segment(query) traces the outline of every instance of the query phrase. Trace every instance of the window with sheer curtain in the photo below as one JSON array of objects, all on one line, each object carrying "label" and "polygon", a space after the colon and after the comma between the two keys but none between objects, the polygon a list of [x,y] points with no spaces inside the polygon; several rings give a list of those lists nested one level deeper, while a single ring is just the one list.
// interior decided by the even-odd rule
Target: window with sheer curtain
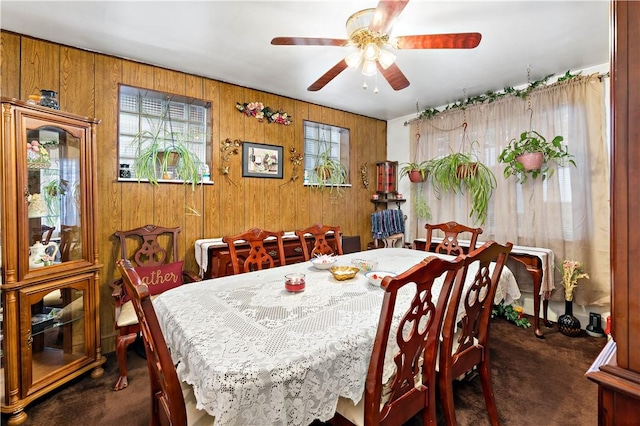
[{"label": "window with sheer curtain", "polygon": [[[429,223],[452,221],[483,227],[483,240],[510,241],[517,245],[552,248],[558,265],[565,259],[584,261],[591,279],[577,289],[574,300],[581,305],[609,303],[609,163],[606,124],[604,84],[600,77],[593,75],[553,84],[533,91],[527,100],[510,96],[495,102],[442,112],[431,119],[418,120],[411,123],[411,135],[420,134],[420,138],[412,139],[411,157],[420,161],[437,157],[462,148],[469,150],[470,141],[474,141],[473,148],[479,159],[492,169],[497,179],[497,186],[490,203],[487,221],[483,224],[472,223],[468,194],[435,194],[429,185],[423,185],[424,195],[433,213]],[[561,134],[578,167],[557,167],[552,177],[544,181],[530,179],[524,184],[517,183],[514,177],[503,178],[504,165],[497,162],[497,157],[510,140],[531,129],[536,130],[548,140]],[[422,234],[424,221],[418,221],[416,233]],[[563,293],[556,290],[551,298],[561,300]],[[562,283],[556,278],[557,287]]]}]

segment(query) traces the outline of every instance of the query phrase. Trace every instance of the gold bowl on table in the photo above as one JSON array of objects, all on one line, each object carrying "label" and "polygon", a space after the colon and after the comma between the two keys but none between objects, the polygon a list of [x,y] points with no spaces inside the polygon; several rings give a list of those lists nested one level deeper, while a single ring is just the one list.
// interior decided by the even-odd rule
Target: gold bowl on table
[{"label": "gold bowl on table", "polygon": [[342,281],[354,278],[360,269],[356,267],[346,266],[335,266],[329,269],[332,274],[336,280]]}]

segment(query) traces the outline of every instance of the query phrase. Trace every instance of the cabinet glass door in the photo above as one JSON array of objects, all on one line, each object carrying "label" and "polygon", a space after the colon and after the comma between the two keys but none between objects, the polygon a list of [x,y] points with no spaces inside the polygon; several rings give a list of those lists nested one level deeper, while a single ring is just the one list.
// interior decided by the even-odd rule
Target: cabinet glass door
[{"label": "cabinet glass door", "polygon": [[66,366],[88,357],[85,335],[84,305],[87,298],[87,289],[85,283],[77,283],[72,287],[68,286],[31,293],[26,291],[23,297],[22,307],[26,312],[21,316],[24,326],[23,343],[31,357],[31,363],[23,362],[23,390],[35,391],[50,382],[53,374],[63,374],[59,371]]},{"label": "cabinet glass door", "polygon": [[81,214],[82,210],[81,169],[81,139],[59,127],[44,125],[37,120],[26,120],[26,173],[27,179],[25,193],[27,204],[29,256],[29,271],[83,258],[82,241],[82,225]]}]

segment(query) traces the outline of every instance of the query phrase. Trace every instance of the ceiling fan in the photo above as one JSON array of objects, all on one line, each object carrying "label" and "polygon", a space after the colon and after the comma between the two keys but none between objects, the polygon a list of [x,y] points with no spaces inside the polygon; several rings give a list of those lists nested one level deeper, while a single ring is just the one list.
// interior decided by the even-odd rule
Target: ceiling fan
[{"label": "ceiling fan", "polygon": [[396,91],[404,89],[410,85],[409,81],[395,63],[395,55],[389,50],[394,49],[448,49],[455,48],[468,49],[477,47],[482,37],[480,33],[462,33],[402,36],[391,38],[390,33],[394,22],[410,0],[383,1],[380,1],[375,9],[367,9],[357,12],[349,17],[346,24],[348,39],[317,38],[299,37],[276,37],[271,40],[271,45],[307,45],[330,46],[354,46],[358,49],[350,54],[335,65],[308,87],[308,91],[317,91],[321,89],[348,67],[355,68],[362,67],[363,75],[374,75],[379,71]]}]

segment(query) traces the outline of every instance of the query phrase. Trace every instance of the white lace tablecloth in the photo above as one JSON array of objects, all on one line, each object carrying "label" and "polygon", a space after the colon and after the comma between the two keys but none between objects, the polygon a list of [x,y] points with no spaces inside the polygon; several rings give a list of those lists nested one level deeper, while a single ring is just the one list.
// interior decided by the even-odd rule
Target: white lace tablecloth
[{"label": "white lace tablecloth", "polygon": [[[198,407],[215,416],[215,425],[307,425],[315,419],[327,420],[333,417],[339,395],[357,402],[361,398],[380,312],[383,290],[370,284],[361,272],[353,280],[341,281],[334,280],[329,271],[318,271],[307,262],[188,284],[163,293],[155,299],[154,304],[160,324],[177,367],[179,378],[193,386]],[[424,252],[400,248],[386,248],[338,256],[338,265],[351,265],[351,259],[360,258],[377,261],[379,270],[401,273],[429,255]],[[495,300],[519,298],[520,294],[511,271],[505,268]],[[306,290],[300,293],[289,293],[284,288],[284,274],[303,271],[306,275]],[[392,364],[384,374],[389,377],[393,371]]]}]

